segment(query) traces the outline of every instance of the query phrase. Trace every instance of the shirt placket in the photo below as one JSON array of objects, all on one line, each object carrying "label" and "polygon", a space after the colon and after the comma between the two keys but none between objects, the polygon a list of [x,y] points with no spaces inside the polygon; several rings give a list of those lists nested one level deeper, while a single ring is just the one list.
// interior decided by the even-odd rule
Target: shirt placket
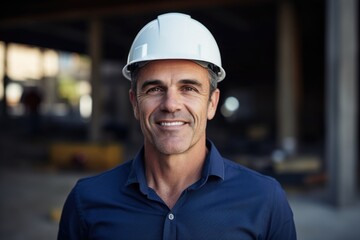
[{"label": "shirt placket", "polygon": [[174,212],[170,211],[169,211],[165,217],[163,231],[163,240],[171,240],[176,239],[176,215]]}]

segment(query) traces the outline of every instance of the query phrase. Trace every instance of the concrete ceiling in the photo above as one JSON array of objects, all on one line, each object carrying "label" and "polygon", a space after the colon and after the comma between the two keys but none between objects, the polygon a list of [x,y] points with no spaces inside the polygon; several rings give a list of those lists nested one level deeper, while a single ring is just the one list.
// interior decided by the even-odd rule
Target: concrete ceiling
[{"label": "concrete ceiling", "polygon": [[[83,0],[12,0],[0,8],[0,41],[23,43],[47,48],[84,53],[88,53],[88,37],[89,20],[96,18],[103,20],[103,46],[104,58],[117,60],[122,62],[126,61],[129,48],[134,37],[144,24],[156,18],[157,15],[166,12],[175,11],[187,13],[207,26],[216,38],[222,54],[223,65],[227,72],[227,77],[243,84],[267,82],[273,83],[275,78],[276,64],[277,13],[278,1],[274,0],[176,0],[172,1],[156,0],[151,1],[143,0],[95,0],[91,1]],[[302,43],[311,42],[310,48],[317,47],[322,44],[323,24],[321,20],[323,12],[323,0],[305,1],[295,1],[299,22],[299,30],[303,39]],[[311,52],[309,59],[316,59]],[[321,55],[323,51],[318,51],[315,55]],[[307,52],[307,46],[301,49]]]}]

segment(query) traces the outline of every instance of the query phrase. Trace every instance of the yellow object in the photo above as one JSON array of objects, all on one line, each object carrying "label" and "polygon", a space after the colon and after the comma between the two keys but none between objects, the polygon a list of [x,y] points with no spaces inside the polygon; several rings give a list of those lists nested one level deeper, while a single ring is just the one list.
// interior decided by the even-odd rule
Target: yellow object
[{"label": "yellow object", "polygon": [[73,168],[99,171],[108,169],[116,166],[123,161],[123,148],[121,144],[117,143],[108,143],[104,144],[98,143],[82,143],[62,142],[51,144],[50,149],[50,159],[51,163],[58,167],[65,168]]},{"label": "yellow object", "polygon": [[321,159],[315,156],[297,156],[299,157],[294,157],[290,159],[274,164],[274,168],[277,173],[305,173],[303,172],[310,173],[317,172],[321,171]]},{"label": "yellow object", "polygon": [[61,208],[54,208],[52,209],[51,209],[49,214],[50,220],[56,222],[60,222],[60,221],[62,210]]}]

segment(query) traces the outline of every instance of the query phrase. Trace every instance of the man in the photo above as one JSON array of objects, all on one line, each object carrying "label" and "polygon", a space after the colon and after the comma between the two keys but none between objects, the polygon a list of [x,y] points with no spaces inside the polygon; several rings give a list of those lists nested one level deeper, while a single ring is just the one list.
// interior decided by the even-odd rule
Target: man
[{"label": "man", "polygon": [[100,175],[80,180],[69,195],[64,207],[60,224],[58,239],[243,239],[272,239],[291,240],[296,238],[293,216],[284,192],[278,182],[221,157],[213,143],[206,139],[206,123],[214,117],[219,99],[218,82],[224,79],[226,73],[222,67],[219,49],[211,33],[201,24],[187,15],[176,13],[160,15],[159,17],[145,26],[137,35],[130,50],[128,63],[123,70],[124,76],[131,80],[130,100],[133,107],[135,118],[139,121],[144,137],[144,146],[134,159]]}]

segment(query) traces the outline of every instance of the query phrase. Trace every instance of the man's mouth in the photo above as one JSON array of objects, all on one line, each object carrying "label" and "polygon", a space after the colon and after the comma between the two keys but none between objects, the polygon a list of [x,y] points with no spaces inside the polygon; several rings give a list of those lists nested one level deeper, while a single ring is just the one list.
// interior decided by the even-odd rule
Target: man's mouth
[{"label": "man's mouth", "polygon": [[174,121],[172,122],[160,122],[158,123],[162,126],[167,126],[165,127],[170,126],[181,126],[186,124],[186,122],[178,121]]}]

